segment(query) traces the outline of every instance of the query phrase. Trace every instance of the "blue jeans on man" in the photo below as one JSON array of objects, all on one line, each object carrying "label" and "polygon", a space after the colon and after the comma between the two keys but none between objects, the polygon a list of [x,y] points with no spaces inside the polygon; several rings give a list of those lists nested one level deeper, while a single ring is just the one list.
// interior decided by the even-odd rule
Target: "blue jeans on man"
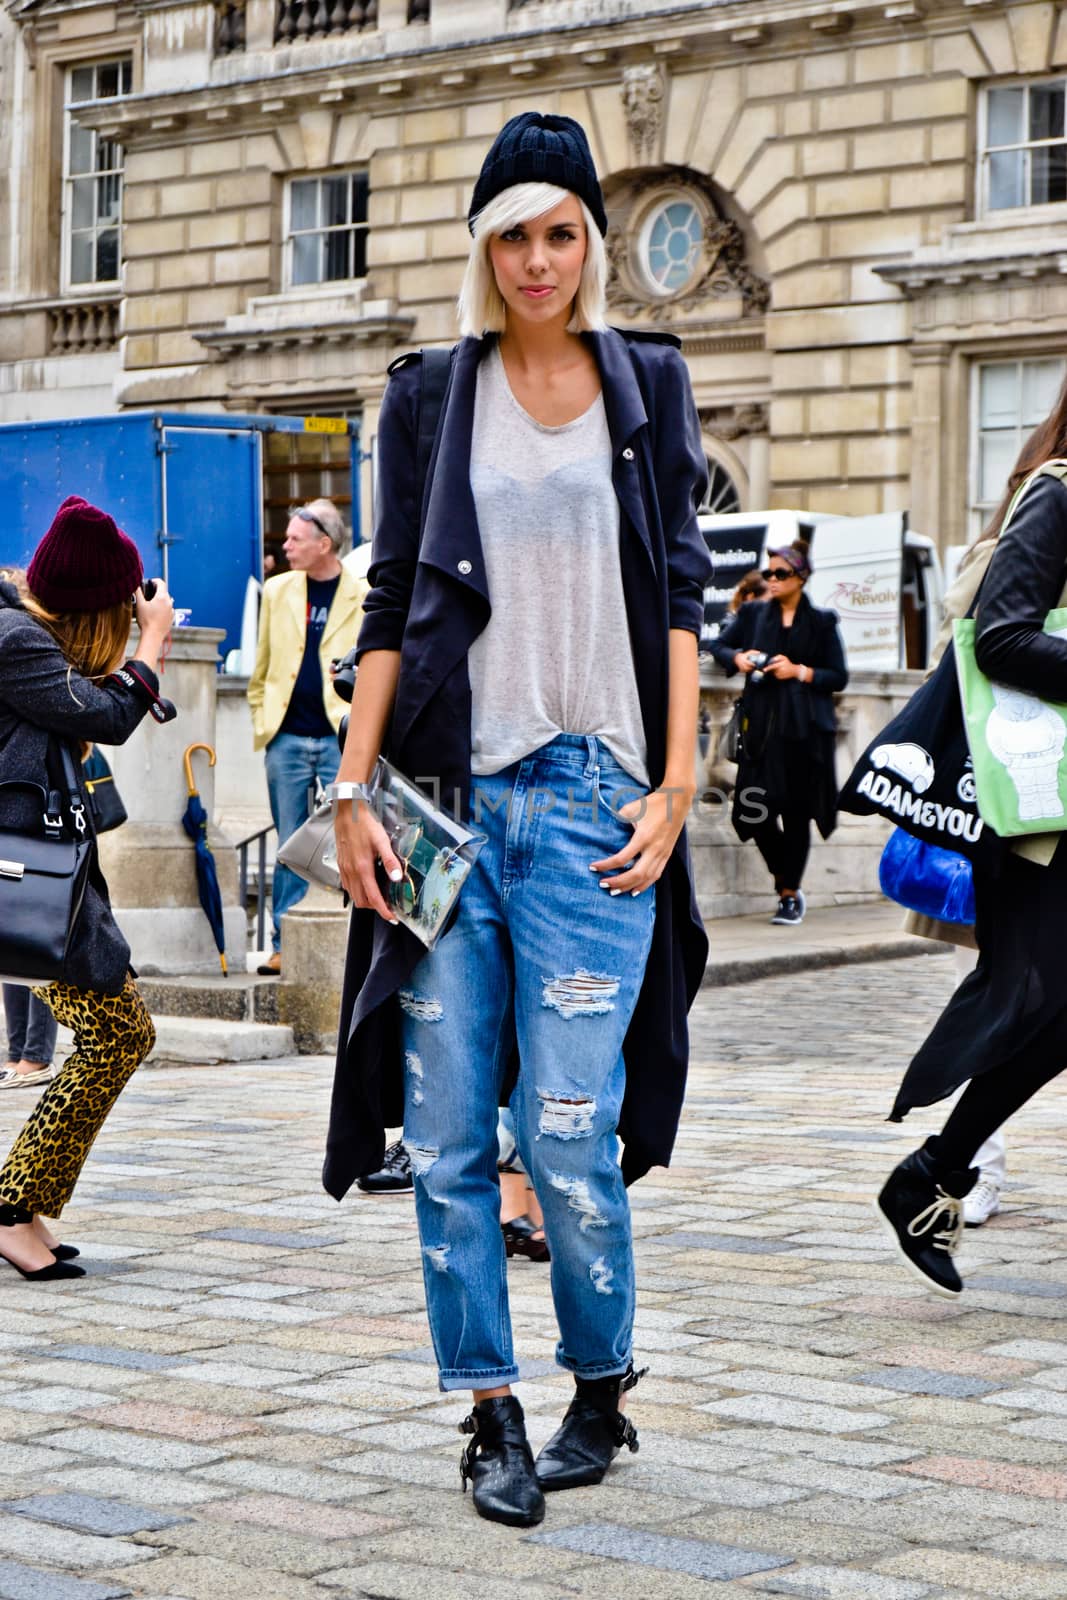
[{"label": "blue jeans on man", "polygon": [[[279,732],[266,748],[265,762],[269,799],[279,844],[284,843],[310,816],[314,805],[317,781],[326,786],[336,779],[341,758],[336,735],[318,737]],[[305,896],[309,884],[290,869],[275,862],[272,895],[272,949],[280,952],[282,917]]]}]

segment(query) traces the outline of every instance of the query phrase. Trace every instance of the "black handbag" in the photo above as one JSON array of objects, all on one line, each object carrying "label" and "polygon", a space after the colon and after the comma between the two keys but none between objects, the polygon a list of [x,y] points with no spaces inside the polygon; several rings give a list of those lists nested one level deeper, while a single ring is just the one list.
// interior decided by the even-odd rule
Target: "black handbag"
[{"label": "black handbag", "polygon": [[733,764],[739,764],[742,752],[742,701],[740,697],[734,702],[730,717],[720,733],[717,749],[718,760]]},{"label": "black handbag", "polygon": [[88,799],[93,831],[97,835],[117,828],[128,820],[128,815],[116,785],[110,765],[96,746],[83,764],[82,773]]},{"label": "black handbag", "polygon": [[839,793],[839,809],[859,815],[880,815],[916,838],[963,856],[986,871],[996,871],[1003,861],[1006,846],[983,821],[979,813],[972,765],[963,721],[954,650],[950,642],[934,672],[866,749]]},{"label": "black handbag", "polygon": [[48,745],[47,784],[24,783],[13,786],[33,789],[41,795],[42,815],[39,830],[31,833],[0,829],[0,977],[20,982],[45,983],[62,978],[84,900],[94,846],[70,749],[55,739]]}]

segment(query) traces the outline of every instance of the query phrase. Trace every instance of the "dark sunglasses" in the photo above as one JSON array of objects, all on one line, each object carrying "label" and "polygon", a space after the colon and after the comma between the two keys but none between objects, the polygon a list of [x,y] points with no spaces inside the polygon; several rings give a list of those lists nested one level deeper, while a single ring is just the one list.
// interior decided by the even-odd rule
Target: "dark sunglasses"
[{"label": "dark sunglasses", "polygon": [[389,885],[390,900],[397,909],[408,915],[413,914],[418,898],[418,889],[411,875],[412,859],[423,836],[423,826],[420,820],[404,825],[394,840],[394,850],[403,867],[403,876],[401,880]]},{"label": "dark sunglasses", "polygon": [[785,581],[791,578],[798,577],[797,573],[790,569],[769,569],[762,570],[762,577],[768,581]]},{"label": "dark sunglasses", "polygon": [[302,506],[293,509],[290,513],[290,519],[294,518],[311,523],[319,529],[321,535],[330,538],[329,532],[318,516],[306,507]]}]

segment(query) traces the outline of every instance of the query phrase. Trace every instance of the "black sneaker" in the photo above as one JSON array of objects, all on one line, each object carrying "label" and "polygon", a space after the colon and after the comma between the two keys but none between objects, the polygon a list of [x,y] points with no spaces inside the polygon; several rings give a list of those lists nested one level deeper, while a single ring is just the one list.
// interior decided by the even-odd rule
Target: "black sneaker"
[{"label": "black sneaker", "polygon": [[952,1258],[962,1238],[964,1226],[962,1201],[979,1178],[978,1168],[941,1172],[936,1163],[936,1139],[931,1139],[897,1166],[890,1175],[876,1201],[876,1212],[893,1238],[906,1265],[935,1293],[954,1299],[962,1293],[963,1284]]},{"label": "black sneaker", "polygon": [[398,1141],[387,1148],[379,1171],[357,1178],[357,1187],[366,1194],[396,1194],[413,1192],[413,1180],[409,1156],[402,1142]]},{"label": "black sneaker", "polygon": [[787,926],[799,925],[804,920],[804,907],[803,896],[782,895],[779,900],[777,911],[771,920],[772,925]]}]

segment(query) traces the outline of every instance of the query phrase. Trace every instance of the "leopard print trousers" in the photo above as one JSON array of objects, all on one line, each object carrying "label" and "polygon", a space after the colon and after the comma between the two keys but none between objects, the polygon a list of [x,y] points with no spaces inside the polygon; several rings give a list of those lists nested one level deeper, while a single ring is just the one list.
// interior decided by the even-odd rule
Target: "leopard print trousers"
[{"label": "leopard print trousers", "polygon": [[155,1044],[155,1028],[129,973],[119,995],[105,995],[58,982],[33,991],[61,1023],[74,1031],[75,1050],[46,1090],[17,1137],[0,1174],[0,1203],[17,1205],[44,1216],[58,1218],[71,1195],[96,1136],[124,1086]]}]

